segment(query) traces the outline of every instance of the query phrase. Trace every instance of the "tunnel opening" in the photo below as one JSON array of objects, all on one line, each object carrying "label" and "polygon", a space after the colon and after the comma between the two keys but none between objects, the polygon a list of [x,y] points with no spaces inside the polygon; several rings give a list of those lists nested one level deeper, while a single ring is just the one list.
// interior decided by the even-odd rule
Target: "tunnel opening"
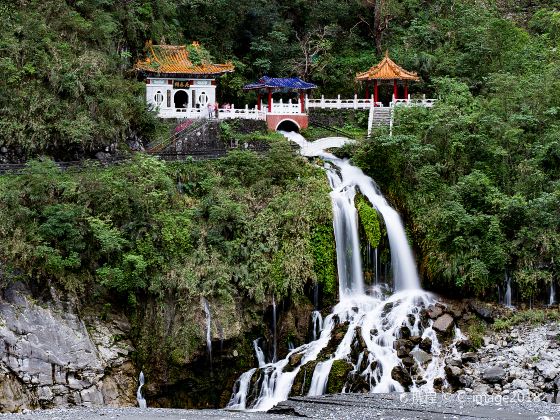
[{"label": "tunnel opening", "polygon": [[276,129],[277,131],[294,132],[299,132],[299,127],[294,121],[290,120],[282,120],[278,125]]}]

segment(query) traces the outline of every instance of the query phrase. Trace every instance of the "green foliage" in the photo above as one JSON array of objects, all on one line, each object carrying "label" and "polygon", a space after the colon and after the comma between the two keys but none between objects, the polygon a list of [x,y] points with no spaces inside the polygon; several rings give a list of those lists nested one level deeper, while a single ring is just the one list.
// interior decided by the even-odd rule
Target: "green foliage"
[{"label": "green foliage", "polygon": [[323,295],[333,297],[336,295],[337,286],[336,265],[336,254],[333,225],[319,225],[314,228],[311,235],[311,244],[314,261],[314,270],[317,276],[318,283],[322,286]]},{"label": "green foliage", "polygon": [[131,163],[105,168],[93,166],[78,172],[61,171],[50,161],[31,163],[23,175],[0,178],[0,231],[4,240],[0,242],[0,258],[7,267],[43,282],[48,279],[61,288],[83,294],[100,287],[134,304],[136,294],[149,292],[157,296],[177,293],[184,297],[213,297],[226,305],[246,295],[260,303],[274,295],[279,299],[289,296],[302,298],[305,285],[320,282],[332,290],[336,284],[332,227],[317,230],[316,226],[329,226],[331,222],[330,202],[324,173],[293,154],[286,140],[272,136],[268,154],[258,154],[247,151],[235,151],[216,161],[167,164],[153,158],[137,155]]},{"label": "green foliage", "polygon": [[486,331],[487,327],[484,322],[479,320],[475,320],[468,325],[467,334],[472,343],[474,348],[476,349],[480,348],[483,344],[483,337]]},{"label": "green foliage", "polygon": [[[421,269],[433,286],[439,288],[445,283],[462,292],[491,296],[503,280],[505,271],[510,272],[522,298],[536,298],[559,275],[556,260],[560,242],[560,193],[557,175],[559,164],[556,158],[557,124],[551,119],[558,107],[556,94],[548,89],[558,83],[550,77],[560,69],[560,63],[551,57],[548,66],[518,68],[515,75],[505,72],[492,74],[486,79],[487,89],[483,94],[473,95],[467,84],[457,79],[441,78],[433,80],[441,101],[429,111],[418,109],[401,109],[397,114],[397,123],[392,137],[382,134],[370,140],[361,142],[354,151],[353,160],[373,177],[407,214],[412,226],[411,232],[423,255]],[[523,38],[523,43],[534,43],[533,48],[546,51],[539,41]]]},{"label": "green foliage", "polygon": [[529,324],[538,325],[553,321],[560,321],[560,313],[555,309],[531,309],[529,310],[523,310],[514,312],[509,316],[497,319],[492,323],[492,328],[497,331],[507,330],[511,327],[518,325],[527,323]]},{"label": "green foliage", "polygon": [[358,195],[355,200],[360,222],[364,230],[367,239],[372,248],[377,248],[381,238],[381,231],[377,212],[363,195]]}]

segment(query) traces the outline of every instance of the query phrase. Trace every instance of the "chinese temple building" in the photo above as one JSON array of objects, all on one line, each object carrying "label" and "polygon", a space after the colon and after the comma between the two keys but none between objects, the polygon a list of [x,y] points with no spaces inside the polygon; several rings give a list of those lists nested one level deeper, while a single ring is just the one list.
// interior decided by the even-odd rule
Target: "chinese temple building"
[{"label": "chinese temple building", "polygon": [[169,45],[153,45],[150,41],[147,45],[147,53],[145,58],[136,63],[135,70],[145,77],[146,87],[146,101],[157,109],[159,118],[199,118],[208,116],[208,105],[216,103],[216,93],[217,79],[224,74],[235,71],[232,63],[218,64],[212,64],[209,55],[196,41],[189,46],[181,45],[177,46]]},{"label": "chinese temple building", "polygon": [[[366,71],[357,74],[356,81],[361,82],[365,82],[366,86],[366,99],[370,99],[370,88],[373,81],[373,95],[375,104],[379,104],[379,84],[388,84],[393,86],[393,102],[403,99],[409,101],[408,87],[408,83],[412,81],[419,81],[420,79],[416,73],[405,70],[394,62],[389,56],[387,51],[383,60]],[[399,85],[403,85],[402,97],[399,96]]]}]

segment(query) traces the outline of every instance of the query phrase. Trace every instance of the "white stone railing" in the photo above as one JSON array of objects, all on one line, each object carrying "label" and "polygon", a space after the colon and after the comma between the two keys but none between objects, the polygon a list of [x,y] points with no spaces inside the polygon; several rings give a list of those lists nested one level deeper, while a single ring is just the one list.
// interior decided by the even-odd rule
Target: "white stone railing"
[{"label": "white stone railing", "polygon": [[425,97],[421,99],[413,99],[410,97],[402,99],[393,99],[391,103],[387,106],[380,102],[373,102],[373,96],[369,99],[358,99],[356,94],[353,99],[341,99],[340,95],[335,99],[328,99],[323,96],[319,99],[306,99],[306,108],[333,109],[369,109],[373,105],[377,107],[410,106],[417,106],[432,107],[436,101],[435,99],[426,99]]},{"label": "white stone railing", "polygon": [[227,119],[241,118],[242,119],[251,119],[255,120],[264,119],[264,114],[258,110],[257,106],[250,108],[246,104],[245,108],[236,108],[233,104],[231,107],[225,108],[220,108],[218,111],[218,117],[220,120]]},{"label": "white stone railing", "polygon": [[[351,99],[342,99],[339,94],[336,99],[328,99],[323,96],[319,99],[315,99],[305,98],[305,110],[316,108],[317,109],[369,109],[373,106],[375,108],[392,108],[398,106],[419,106],[428,108],[432,107],[436,103],[436,99],[416,98],[412,99],[410,96],[406,99],[400,99],[394,100],[387,106],[380,102],[373,103],[373,96],[369,99],[358,99],[356,95]],[[261,120],[265,120],[267,115],[305,114],[301,112],[301,105],[300,101],[292,102],[292,100],[285,102],[281,100],[273,102],[271,112],[268,112],[268,103],[261,103],[261,110],[259,111],[257,106],[249,108],[247,104],[244,108],[236,108],[234,104],[227,108],[220,108],[218,111],[218,119],[231,119],[235,118]],[[215,110],[211,113],[206,106],[201,108],[166,108],[160,109],[158,115],[162,118],[179,118],[183,119],[216,118]]]}]

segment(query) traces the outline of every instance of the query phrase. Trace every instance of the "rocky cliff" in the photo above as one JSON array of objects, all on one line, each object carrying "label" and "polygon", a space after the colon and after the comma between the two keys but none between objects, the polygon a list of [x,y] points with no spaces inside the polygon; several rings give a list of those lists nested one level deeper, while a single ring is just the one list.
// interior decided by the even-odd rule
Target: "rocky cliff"
[{"label": "rocky cliff", "polygon": [[0,412],[13,412],[28,408],[47,408],[64,405],[96,405],[127,406],[135,404],[136,372],[130,358],[133,348],[129,340],[123,339],[131,327],[125,317],[110,316],[108,321],[103,321],[94,315],[79,314],[72,304],[55,299],[47,301],[34,298],[27,287],[18,282],[4,290],[0,298]]}]

